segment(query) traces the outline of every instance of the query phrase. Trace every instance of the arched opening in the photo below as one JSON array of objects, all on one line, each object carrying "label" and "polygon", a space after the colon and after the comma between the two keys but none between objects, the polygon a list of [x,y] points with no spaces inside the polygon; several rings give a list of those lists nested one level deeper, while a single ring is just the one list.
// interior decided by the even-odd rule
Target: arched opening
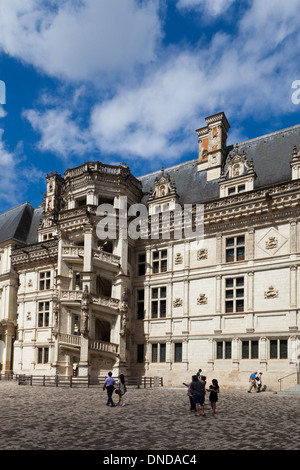
[{"label": "arched opening", "polygon": [[108,342],[110,342],[110,323],[107,322],[99,319],[96,319],[95,324],[95,339],[98,340]]}]

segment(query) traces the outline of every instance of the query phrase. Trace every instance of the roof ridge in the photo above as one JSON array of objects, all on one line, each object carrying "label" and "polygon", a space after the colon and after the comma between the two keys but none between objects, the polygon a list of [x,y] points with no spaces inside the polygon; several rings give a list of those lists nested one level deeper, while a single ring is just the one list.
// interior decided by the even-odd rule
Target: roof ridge
[{"label": "roof ridge", "polygon": [[0,214],[0,218],[3,214],[4,215],[14,210],[23,206],[24,206],[28,205],[32,207],[32,205],[27,201],[25,202],[20,204],[16,206],[9,209],[8,210],[1,213]]}]

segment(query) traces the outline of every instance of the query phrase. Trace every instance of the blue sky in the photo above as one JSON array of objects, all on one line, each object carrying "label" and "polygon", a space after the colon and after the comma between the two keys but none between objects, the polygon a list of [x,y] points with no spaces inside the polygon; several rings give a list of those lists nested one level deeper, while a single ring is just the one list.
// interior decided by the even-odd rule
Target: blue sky
[{"label": "blue sky", "polygon": [[0,0],[0,79],[6,84],[6,103],[0,106],[0,213],[27,200],[35,207],[41,203],[46,173],[56,170],[61,173],[88,160],[97,160],[114,165],[125,161],[136,176],[196,158],[198,149],[196,129],[204,125],[206,116],[224,110],[231,127],[228,137],[229,144],[249,139],[300,123],[300,104],[292,103],[293,81],[300,80],[299,59],[300,29],[299,0],[247,0],[70,0]]}]

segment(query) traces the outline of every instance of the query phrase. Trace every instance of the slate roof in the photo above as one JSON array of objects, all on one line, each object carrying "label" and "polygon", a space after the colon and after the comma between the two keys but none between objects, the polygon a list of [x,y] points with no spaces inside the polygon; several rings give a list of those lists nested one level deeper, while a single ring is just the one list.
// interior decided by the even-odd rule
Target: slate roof
[{"label": "slate roof", "polygon": [[[255,188],[266,186],[290,180],[292,175],[290,163],[292,158],[293,150],[295,144],[300,149],[300,124],[292,127],[246,141],[238,143],[239,153],[245,150],[248,162],[253,160],[254,168],[257,177],[255,181]],[[164,169],[165,175],[169,174],[171,179],[175,184],[180,204],[198,203],[202,203],[219,198],[219,179],[214,180],[207,182],[206,170],[199,172],[197,170],[198,159],[183,163]],[[154,188],[155,179],[161,175],[161,169],[150,174],[144,175],[137,178],[142,182],[144,195],[143,202],[147,201],[150,190]],[[233,149],[233,146],[227,146],[228,156]]]},{"label": "slate roof", "polygon": [[26,202],[1,214],[0,215],[0,243],[11,240],[26,244],[34,243],[38,241],[38,237],[37,230],[41,215],[41,209],[39,208],[35,210],[33,208],[28,202]]}]

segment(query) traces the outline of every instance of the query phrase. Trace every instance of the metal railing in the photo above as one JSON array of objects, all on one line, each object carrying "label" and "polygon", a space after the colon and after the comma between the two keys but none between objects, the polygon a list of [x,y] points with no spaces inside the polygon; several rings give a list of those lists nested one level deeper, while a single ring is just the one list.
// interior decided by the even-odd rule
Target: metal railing
[{"label": "metal railing", "polygon": [[[106,377],[107,376],[61,376],[57,375],[53,376],[37,375],[28,375],[18,374],[15,379],[19,385],[40,386],[65,387],[75,388],[76,387],[103,387]],[[126,384],[128,387],[139,388],[153,388],[154,386],[163,387],[163,381],[162,377],[126,377]]]},{"label": "metal railing", "polygon": [[279,388],[280,392],[282,389],[282,384],[283,380],[284,380],[290,377],[295,376],[296,376],[295,379],[294,384],[296,385],[300,384],[300,372],[298,371],[292,373],[282,377],[279,379],[278,380],[279,384]]}]

